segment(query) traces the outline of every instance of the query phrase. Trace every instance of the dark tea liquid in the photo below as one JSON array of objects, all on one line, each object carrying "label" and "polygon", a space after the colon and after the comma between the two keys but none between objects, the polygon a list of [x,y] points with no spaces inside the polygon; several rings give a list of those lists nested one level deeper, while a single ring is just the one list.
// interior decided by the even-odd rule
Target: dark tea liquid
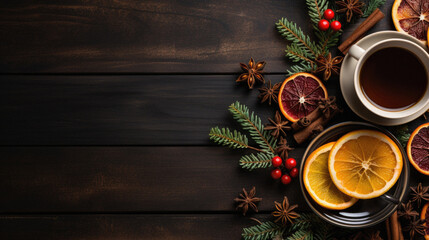
[{"label": "dark tea liquid", "polygon": [[405,109],[410,107],[419,101],[425,93],[427,86],[427,76],[425,67],[415,55],[406,49],[395,47],[381,49],[374,53],[364,62],[360,72],[360,83],[362,90],[370,102],[383,110],[396,111]]}]

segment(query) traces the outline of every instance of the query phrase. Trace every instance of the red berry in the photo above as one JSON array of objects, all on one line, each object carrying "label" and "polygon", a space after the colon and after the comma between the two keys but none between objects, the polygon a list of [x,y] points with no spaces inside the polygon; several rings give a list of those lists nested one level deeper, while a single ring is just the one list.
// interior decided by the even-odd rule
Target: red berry
[{"label": "red berry", "polygon": [[295,178],[296,177],[298,176],[299,172],[297,168],[292,168],[294,169],[291,169],[289,173],[291,177]]},{"label": "red berry", "polygon": [[328,20],[332,20],[334,18],[335,14],[333,10],[329,9],[327,9],[324,13],[324,18]]},{"label": "red berry", "polygon": [[341,29],[341,23],[338,21],[333,21],[331,24],[331,28],[333,31],[337,31]]},{"label": "red berry", "polygon": [[318,26],[321,31],[325,31],[328,30],[330,25],[328,20],[324,19],[321,19],[318,24]]},{"label": "red berry", "polygon": [[286,160],[286,165],[285,163],[286,168],[290,170],[291,169],[295,167],[296,167],[297,164],[295,159],[294,158],[290,158]]},{"label": "red berry", "polygon": [[286,174],[282,176],[281,177],[281,182],[285,185],[289,184],[292,180],[290,176]]},{"label": "red berry", "polygon": [[276,156],[272,158],[272,164],[274,167],[278,167],[281,166],[282,163],[282,159],[278,156]]},{"label": "red berry", "polygon": [[277,168],[273,170],[272,169],[271,176],[273,179],[277,179],[281,178],[282,173],[280,169]]}]

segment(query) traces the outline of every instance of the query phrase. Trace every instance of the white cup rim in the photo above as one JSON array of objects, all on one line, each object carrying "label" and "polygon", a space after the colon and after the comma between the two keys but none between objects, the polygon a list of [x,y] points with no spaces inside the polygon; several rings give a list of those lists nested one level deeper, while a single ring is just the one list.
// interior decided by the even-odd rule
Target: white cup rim
[{"label": "white cup rim", "polygon": [[[393,38],[389,38],[376,43],[370,47],[366,49],[364,55],[359,59],[354,72],[354,89],[359,99],[364,106],[366,108],[373,113],[380,117],[392,119],[398,119],[410,116],[418,112],[429,104],[429,55],[422,47],[415,43],[405,39]],[[428,83],[424,94],[421,100],[412,106],[406,109],[397,111],[392,111],[384,110],[378,107],[369,101],[361,89],[359,80],[361,67],[368,57],[374,53],[374,52],[384,48],[383,46],[390,47],[396,47],[394,46],[389,46],[389,43],[395,43],[399,42],[404,43],[410,45],[412,49],[406,48],[405,49],[411,52],[418,57],[424,66],[426,70],[427,74],[427,78]],[[398,47],[402,46],[396,45]],[[422,60],[422,55],[424,56]]]}]

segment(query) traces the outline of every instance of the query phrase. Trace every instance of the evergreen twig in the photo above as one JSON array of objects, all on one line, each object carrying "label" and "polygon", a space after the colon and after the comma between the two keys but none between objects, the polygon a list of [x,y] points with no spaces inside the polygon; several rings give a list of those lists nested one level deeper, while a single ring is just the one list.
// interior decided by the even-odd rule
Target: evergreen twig
[{"label": "evergreen twig", "polygon": [[319,50],[317,46],[314,42],[312,42],[309,36],[305,35],[301,29],[301,28],[297,27],[296,23],[289,21],[285,18],[281,18],[276,24],[278,32],[282,35],[285,39],[297,44],[305,53],[313,59],[318,56]]},{"label": "evergreen twig", "polygon": [[248,145],[248,141],[247,136],[237,131],[236,130],[232,131],[228,128],[224,128],[220,129],[219,127],[215,127],[210,130],[210,131],[209,135],[211,140],[223,146],[227,146],[234,149],[241,148],[246,148],[262,152],[263,150],[253,147]]},{"label": "evergreen twig", "polygon": [[275,154],[276,143],[276,139],[271,136],[268,132],[264,131],[264,128],[261,120],[254,112],[250,112],[247,106],[241,104],[237,101],[229,106],[229,110],[232,114],[234,119],[236,119],[238,123],[240,123],[244,130],[248,130],[252,138],[261,148],[274,154]]},{"label": "evergreen twig", "polygon": [[243,156],[240,160],[240,166],[245,169],[252,170],[256,169],[257,168],[265,168],[270,167],[272,166],[272,162],[271,160],[274,156],[274,154],[270,153],[266,153],[260,152],[255,155],[253,154]]},{"label": "evergreen twig", "polygon": [[243,228],[242,236],[244,240],[266,240],[271,239],[276,236],[279,235],[283,234],[284,230],[285,229],[271,221],[268,221],[261,224],[253,226],[247,228]]},{"label": "evergreen twig", "polygon": [[368,0],[370,1],[366,4],[367,6],[364,11],[362,17],[364,17],[365,18],[370,16],[375,9],[379,8],[383,5],[385,4],[386,0]]},{"label": "evergreen twig", "polygon": [[316,65],[314,64],[313,66],[309,63],[300,62],[302,63],[291,66],[290,70],[287,70],[287,76],[290,76],[297,73],[304,72],[312,72],[316,69]]},{"label": "evergreen twig", "polygon": [[319,22],[323,17],[324,12],[328,7],[328,0],[306,0],[306,4],[307,4],[309,10],[308,13],[313,24],[317,26],[317,25]]}]

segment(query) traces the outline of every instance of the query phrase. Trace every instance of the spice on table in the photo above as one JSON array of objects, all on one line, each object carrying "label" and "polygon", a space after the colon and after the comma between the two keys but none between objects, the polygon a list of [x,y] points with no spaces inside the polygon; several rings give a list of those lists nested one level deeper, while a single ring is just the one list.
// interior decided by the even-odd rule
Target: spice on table
[{"label": "spice on table", "polygon": [[249,208],[249,206],[256,212],[258,212],[258,207],[257,209],[256,203],[260,202],[263,199],[261,198],[255,197],[256,191],[255,187],[253,187],[248,194],[244,187],[243,189],[243,193],[240,194],[240,198],[235,198],[234,201],[238,203],[237,209],[241,209],[244,216],[246,214]]},{"label": "spice on table", "polygon": [[323,77],[324,75],[324,80],[327,81],[331,76],[332,72],[336,75],[338,75],[340,70],[340,66],[337,66],[342,62],[343,58],[344,57],[338,56],[332,58],[332,56],[330,52],[327,57],[320,55],[320,56],[316,58],[317,68],[314,73],[324,72]]},{"label": "spice on table", "polygon": [[420,215],[413,209],[412,202],[410,201],[408,201],[407,204],[401,203],[401,209],[402,210],[398,211],[398,216],[401,217],[406,218],[404,219],[409,220],[411,219],[415,216],[416,216]]},{"label": "spice on table", "polygon": [[267,101],[267,99],[270,106],[272,102],[273,101],[277,103],[278,101],[278,94],[280,89],[281,83],[277,83],[273,85],[272,84],[270,80],[269,79],[268,83],[261,88],[257,89],[261,92],[260,93],[257,97],[261,99],[261,103],[263,103]]},{"label": "spice on table", "polygon": [[390,227],[392,240],[398,240],[400,239],[399,234],[399,229],[398,222],[399,224],[398,217],[396,210],[390,217]]},{"label": "spice on table", "polygon": [[282,203],[275,201],[275,207],[277,211],[272,212],[272,215],[278,219],[275,220],[276,224],[277,222],[281,221],[282,225],[287,225],[288,223],[293,224],[294,219],[298,218],[300,215],[292,210],[298,207],[298,205],[294,205],[290,206],[288,198],[285,195]]},{"label": "spice on table", "polygon": [[293,136],[295,140],[298,144],[301,144],[311,137],[315,136],[319,133],[324,130],[324,126],[339,112],[341,111],[336,104],[336,97],[330,97],[327,99],[323,99],[319,100],[318,106],[317,110],[321,112],[318,118],[313,121],[307,126],[294,134]]},{"label": "spice on table", "polygon": [[404,231],[410,232],[409,233],[410,239],[414,239],[414,236],[417,234],[421,235],[425,235],[424,231],[425,229],[424,225],[424,221],[417,217],[413,217],[413,219],[407,222],[409,224],[404,227]]},{"label": "spice on table", "polygon": [[282,136],[286,136],[286,134],[285,130],[287,131],[291,129],[291,127],[286,125],[290,122],[286,121],[283,121],[281,115],[277,110],[275,116],[274,120],[273,120],[270,118],[267,119],[272,123],[264,127],[264,131],[265,130],[271,131],[271,135],[275,137],[276,138],[278,138],[281,132],[284,135]]},{"label": "spice on table", "polygon": [[340,13],[346,13],[346,18],[347,22],[351,22],[353,15],[359,16],[363,15],[362,8],[364,5],[364,3],[363,3],[358,0],[342,0],[340,1],[336,1],[336,6],[337,4],[338,8],[337,12]]},{"label": "spice on table", "polygon": [[282,159],[287,159],[289,151],[293,150],[295,148],[291,148],[288,144],[286,139],[282,137],[280,137],[280,140],[276,149],[275,150]]},{"label": "spice on table", "polygon": [[250,58],[248,65],[241,63],[240,64],[242,70],[246,72],[242,74],[237,78],[236,82],[238,82],[247,81],[247,82],[249,89],[252,89],[256,80],[260,81],[261,83],[265,83],[265,79],[262,75],[262,71],[265,66],[265,61],[263,61],[255,63],[254,59]]},{"label": "spice on table", "polygon": [[428,189],[429,191],[429,186],[422,186],[422,183],[417,184],[419,185],[410,188],[412,192],[411,195],[412,196],[411,201],[413,202],[417,202],[417,207],[420,207],[421,203],[422,200],[429,201],[429,194]]},{"label": "spice on table", "polygon": [[363,35],[377,23],[382,19],[383,19],[385,15],[377,8],[368,18],[355,29],[352,33],[338,48],[343,54],[347,54],[351,46],[353,45],[359,40],[363,37]]}]

